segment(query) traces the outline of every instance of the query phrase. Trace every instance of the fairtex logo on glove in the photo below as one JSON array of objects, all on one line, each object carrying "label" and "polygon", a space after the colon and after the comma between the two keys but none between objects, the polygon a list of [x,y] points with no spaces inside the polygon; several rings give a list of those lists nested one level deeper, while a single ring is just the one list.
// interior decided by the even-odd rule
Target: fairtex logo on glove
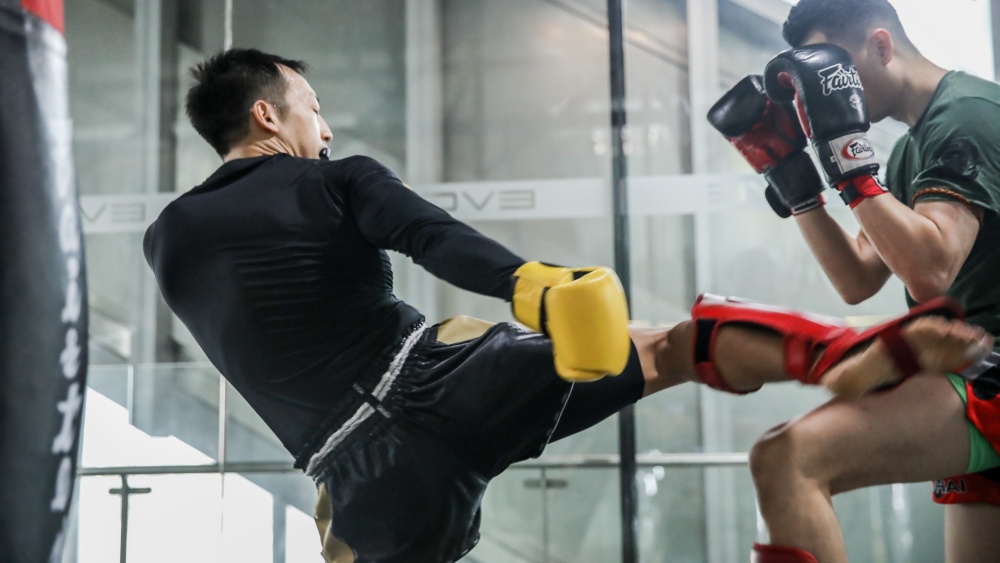
[{"label": "fairtex logo on glove", "polygon": [[821,77],[821,81],[823,88],[823,95],[827,96],[836,91],[851,88],[863,89],[859,74],[853,65],[846,68],[842,64],[838,64],[819,70],[817,74]]},{"label": "fairtex logo on glove", "polygon": [[874,158],[875,154],[874,149],[866,137],[858,137],[850,140],[845,144],[842,150],[842,155],[846,158],[852,160],[865,160]]}]

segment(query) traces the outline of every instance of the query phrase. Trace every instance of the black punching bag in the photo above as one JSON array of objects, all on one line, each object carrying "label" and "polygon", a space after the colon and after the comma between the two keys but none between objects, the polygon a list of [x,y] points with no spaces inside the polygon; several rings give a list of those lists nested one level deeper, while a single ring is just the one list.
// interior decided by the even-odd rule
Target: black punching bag
[{"label": "black punching bag", "polygon": [[87,361],[87,315],[84,260],[72,157],[62,0],[0,0],[0,561],[14,563],[60,562],[67,532],[66,523],[74,487]]}]

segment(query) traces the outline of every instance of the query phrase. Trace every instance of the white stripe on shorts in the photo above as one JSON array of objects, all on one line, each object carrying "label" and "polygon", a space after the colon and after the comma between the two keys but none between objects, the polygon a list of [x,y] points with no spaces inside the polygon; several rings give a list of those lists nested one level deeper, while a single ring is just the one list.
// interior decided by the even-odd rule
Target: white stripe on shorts
[{"label": "white stripe on shorts", "polygon": [[[314,476],[322,460],[337,446],[345,440],[347,436],[365,420],[375,412],[374,407],[365,401],[345,423],[329,436],[323,446],[311,457],[306,470],[307,475]],[[426,329],[426,325],[421,323],[404,341],[399,351],[390,363],[387,369],[371,393],[376,400],[382,401],[387,394],[402,368],[408,356],[409,352]]]}]

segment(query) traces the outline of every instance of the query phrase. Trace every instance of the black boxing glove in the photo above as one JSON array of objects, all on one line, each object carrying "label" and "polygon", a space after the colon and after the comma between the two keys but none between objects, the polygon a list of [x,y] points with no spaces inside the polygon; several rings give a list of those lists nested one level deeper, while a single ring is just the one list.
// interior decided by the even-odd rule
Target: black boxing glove
[{"label": "black boxing glove", "polygon": [[853,207],[865,199],[887,193],[876,178],[879,166],[875,158],[875,152],[866,135],[870,121],[860,78],[848,52],[839,46],[828,44],[817,44],[778,53],[765,67],[764,84],[768,96],[776,102],[794,102],[799,120],[806,135],[811,139],[829,183],[840,191],[842,199]]},{"label": "black boxing glove", "polygon": [[766,96],[761,75],[749,75],[741,80],[720,98],[709,111],[707,119],[740,153],[756,172],[763,174],[769,184],[764,194],[772,209],[783,218],[812,210],[825,204],[821,193],[824,187],[810,158],[804,151],[807,140],[793,112],[791,104],[774,102]]}]

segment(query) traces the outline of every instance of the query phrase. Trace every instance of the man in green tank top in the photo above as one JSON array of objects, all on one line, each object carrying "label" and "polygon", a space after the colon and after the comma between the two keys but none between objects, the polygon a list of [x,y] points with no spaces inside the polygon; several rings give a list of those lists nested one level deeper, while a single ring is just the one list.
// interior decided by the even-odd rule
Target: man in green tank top
[{"label": "man in green tank top", "polygon": [[[893,274],[903,280],[910,305],[946,295],[964,305],[970,322],[1000,336],[1000,85],[961,72],[947,71],[923,57],[907,37],[894,9],[886,0],[801,0],[790,12],[782,33],[793,49],[774,57],[761,79],[772,102],[794,103],[805,134],[810,137],[828,181],[851,207],[862,229],[855,237],[840,227],[824,209],[822,197],[806,179],[772,187],[782,205],[795,219],[816,257],[844,300],[854,304],[873,296]],[[753,447],[750,464],[771,543],[754,545],[754,563],[845,562],[846,548],[829,498],[837,493],[880,484],[935,480],[935,500],[946,505],[945,560],[951,563],[994,561],[1000,552],[1000,408],[1000,355],[995,354],[959,374],[922,373],[895,387],[851,400],[840,398],[768,433]],[[895,145],[880,181],[876,156],[865,135],[870,123],[890,116],[911,127]]]}]

